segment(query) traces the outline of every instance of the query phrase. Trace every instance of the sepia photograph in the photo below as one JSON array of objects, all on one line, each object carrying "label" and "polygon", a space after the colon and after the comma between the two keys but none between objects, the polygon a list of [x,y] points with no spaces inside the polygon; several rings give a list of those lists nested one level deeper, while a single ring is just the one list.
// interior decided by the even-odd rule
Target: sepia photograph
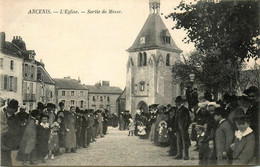
[{"label": "sepia photograph", "polygon": [[260,2],[256,0],[61,0],[7,0],[0,0],[0,76],[1,166],[173,166],[260,165],[259,156],[259,135],[260,37]]}]

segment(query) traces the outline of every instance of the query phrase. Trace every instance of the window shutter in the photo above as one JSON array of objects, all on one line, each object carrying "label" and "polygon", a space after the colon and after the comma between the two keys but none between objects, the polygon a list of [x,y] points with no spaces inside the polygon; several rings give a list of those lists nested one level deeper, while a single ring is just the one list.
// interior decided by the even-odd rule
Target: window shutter
[{"label": "window shutter", "polygon": [[7,91],[11,90],[10,89],[10,79],[7,75]]},{"label": "window shutter", "polygon": [[4,75],[1,75],[1,90],[4,90]]},{"label": "window shutter", "polygon": [[13,80],[13,88],[14,92],[17,92],[17,77],[14,77]]}]

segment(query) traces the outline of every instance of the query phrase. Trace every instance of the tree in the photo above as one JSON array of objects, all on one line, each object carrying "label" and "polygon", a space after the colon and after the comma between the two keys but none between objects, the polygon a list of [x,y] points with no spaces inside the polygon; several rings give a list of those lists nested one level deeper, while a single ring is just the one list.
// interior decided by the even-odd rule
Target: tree
[{"label": "tree", "polygon": [[[222,84],[228,84],[230,91],[236,87],[241,69],[243,65],[243,62],[252,58],[256,59],[259,58],[259,46],[260,42],[259,37],[259,22],[257,1],[220,1],[220,3],[200,1],[194,4],[193,3],[187,4],[182,1],[176,8],[174,12],[167,16],[177,23],[174,28],[178,29],[182,28],[187,31],[188,38],[184,38],[184,42],[193,42],[198,50],[205,55],[203,70],[206,74],[206,71],[211,73],[212,77],[208,76],[212,80],[217,80],[213,83],[218,83],[219,78],[215,78],[214,72],[216,70],[223,75],[220,75]],[[211,67],[215,62],[214,66],[215,70],[212,68],[205,69]],[[210,82],[205,82],[205,85],[212,83]]]},{"label": "tree", "polygon": [[[211,55],[210,56],[198,51],[194,51],[184,57],[188,58],[184,58],[184,62],[180,62],[174,65],[172,70],[175,78],[180,78],[180,79],[184,85],[188,85],[189,83],[189,74],[194,73],[195,75],[195,81],[198,86],[205,90],[212,90],[216,98],[218,93],[223,93],[227,91],[231,92],[234,90],[229,88],[232,86],[230,82],[232,75],[237,72],[236,69],[229,65],[225,64],[222,63],[217,57],[219,53],[211,53]],[[240,66],[241,70],[244,67]],[[245,64],[240,64],[243,65]]]}]

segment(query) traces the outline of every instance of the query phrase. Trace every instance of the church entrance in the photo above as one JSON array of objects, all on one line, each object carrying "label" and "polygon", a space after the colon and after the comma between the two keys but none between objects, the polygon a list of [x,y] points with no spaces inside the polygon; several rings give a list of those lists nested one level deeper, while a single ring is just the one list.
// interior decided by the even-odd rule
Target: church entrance
[{"label": "church entrance", "polygon": [[146,112],[148,112],[148,108],[147,104],[143,101],[139,102],[139,104],[137,105],[137,109],[138,109],[142,112],[148,113]]}]

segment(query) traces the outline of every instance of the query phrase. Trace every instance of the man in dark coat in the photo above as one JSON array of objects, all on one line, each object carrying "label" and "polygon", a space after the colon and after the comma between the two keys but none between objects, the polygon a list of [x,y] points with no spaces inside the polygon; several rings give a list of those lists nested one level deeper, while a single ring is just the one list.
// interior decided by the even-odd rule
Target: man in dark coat
[{"label": "man in dark coat", "polygon": [[218,121],[218,126],[215,133],[215,140],[216,152],[218,163],[218,165],[228,165],[228,152],[233,141],[234,135],[234,133],[230,124],[226,119],[227,115],[227,114],[224,109],[225,108],[219,107],[215,109],[214,118],[217,123]]},{"label": "man in dark coat", "polygon": [[250,87],[243,92],[247,95],[248,95],[248,97],[251,102],[251,104],[248,109],[246,113],[246,114],[249,118],[250,123],[250,127],[253,131],[255,136],[255,156],[258,164],[260,163],[259,156],[259,121],[259,90],[257,87],[253,86]]},{"label": "man in dark coat", "polygon": [[103,134],[106,135],[107,131],[109,116],[109,111],[106,109],[105,108],[102,112],[103,120],[104,118],[103,125]]},{"label": "man in dark coat", "polygon": [[191,124],[191,120],[188,108],[185,107],[183,103],[184,103],[184,101],[181,96],[178,96],[175,101],[177,108],[175,118],[175,123],[177,139],[177,148],[178,152],[176,156],[173,158],[178,159],[182,159],[183,157],[183,149],[184,151],[184,160],[188,160],[189,158],[189,152],[188,150],[190,145],[191,145],[189,137],[188,129],[190,124]]},{"label": "man in dark coat", "polygon": [[76,134],[77,148],[79,148],[83,147],[82,136],[82,129],[83,115],[81,110],[77,107],[76,108],[76,123],[75,121]]},{"label": "man in dark coat", "polygon": [[169,111],[169,117],[168,122],[167,122],[169,126],[170,140],[170,144],[169,155],[171,156],[175,156],[177,153],[177,141],[176,134],[175,119],[176,112],[177,108],[174,106],[175,107],[171,107],[171,109]]},{"label": "man in dark coat", "polygon": [[192,101],[192,87],[191,86],[187,86],[186,93],[185,92],[186,99],[188,103],[188,107],[190,111],[191,109],[192,105],[191,107]]},{"label": "man in dark coat", "polygon": [[96,141],[95,138],[95,131],[94,127],[95,123],[95,118],[94,111],[95,110],[91,109],[90,110],[89,109],[87,113],[88,121],[88,143]]},{"label": "man in dark coat", "polygon": [[[60,120],[61,121],[60,124],[60,128],[58,132],[59,141],[59,145],[60,147],[64,147],[65,143],[65,135],[66,131],[64,121],[64,117],[67,111],[65,111],[64,107],[64,103],[62,102],[60,102],[59,105],[60,110],[57,112],[57,116]],[[57,156],[61,154],[60,149],[59,149],[55,155]]]},{"label": "man in dark coat", "polygon": [[17,113],[18,105],[18,101],[13,99],[9,102],[7,107],[6,108],[2,108],[0,112],[1,112],[1,165],[4,166],[12,166],[12,164],[11,151],[14,150],[18,149],[20,144],[19,139],[19,137],[21,126],[19,123],[19,120],[15,114],[16,111]]},{"label": "man in dark coat", "polygon": [[86,109],[83,113],[82,129],[82,138],[83,148],[85,148],[89,145],[88,134],[88,125],[89,127],[88,123],[89,124],[88,120],[89,122],[88,118],[89,114],[88,116],[88,112]]}]

